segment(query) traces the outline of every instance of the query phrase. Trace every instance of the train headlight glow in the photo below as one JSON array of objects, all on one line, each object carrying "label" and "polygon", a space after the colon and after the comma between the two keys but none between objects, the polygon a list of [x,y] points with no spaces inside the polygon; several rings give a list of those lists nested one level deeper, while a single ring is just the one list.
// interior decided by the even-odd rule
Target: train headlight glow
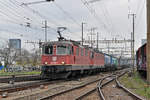
[{"label": "train headlight glow", "polygon": [[48,64],[46,61],[45,64]]},{"label": "train headlight glow", "polygon": [[65,64],[65,62],[62,62],[62,64]]}]

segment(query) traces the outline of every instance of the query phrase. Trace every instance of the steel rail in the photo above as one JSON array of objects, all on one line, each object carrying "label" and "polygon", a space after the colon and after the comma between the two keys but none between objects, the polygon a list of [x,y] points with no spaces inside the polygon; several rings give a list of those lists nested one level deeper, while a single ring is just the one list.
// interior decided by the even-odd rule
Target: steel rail
[{"label": "steel rail", "polygon": [[[97,83],[97,87],[94,88],[81,95],[74,99],[76,100],[80,100],[90,94],[96,91],[96,89],[98,93],[98,91],[101,92],[102,94],[100,87],[99,88],[100,85],[99,84],[101,84],[103,80],[109,77],[114,77],[116,76],[114,75],[118,73],[115,73],[111,75],[109,75],[99,80],[98,84]],[[113,78],[112,80],[111,80],[107,83],[106,81],[106,85],[107,84],[114,80]],[[103,96],[102,98],[104,98]],[[100,90],[101,91],[99,91],[99,90]],[[100,95],[99,94],[99,96],[100,96]]]},{"label": "steel rail", "polygon": [[9,83],[9,81],[20,82],[28,81],[39,80],[41,79],[40,75],[24,75],[18,76],[18,75],[14,77],[12,76],[6,76],[0,77],[0,83]]},{"label": "steel rail", "polygon": [[102,88],[111,82],[115,80],[116,83],[118,87],[123,89],[124,91],[128,93],[135,98],[137,99],[135,100],[146,100],[137,95],[133,93],[128,89],[126,88],[122,85],[120,83],[118,80],[118,78],[122,76],[128,72],[125,72],[123,73],[122,74],[118,76],[116,74],[115,78],[112,79],[108,81],[103,84],[102,85],[102,81],[103,81],[107,78],[104,78],[101,80],[100,81],[97,88],[98,88],[99,94],[102,100],[106,100],[104,96],[104,93],[102,92]]},{"label": "steel rail", "polygon": [[80,100],[86,96],[96,91],[97,89],[98,88],[94,88],[90,90],[76,98],[74,99],[76,100]]},{"label": "steel rail", "polygon": [[[0,94],[6,93],[4,92],[10,93],[18,91],[27,90],[28,89],[40,87],[42,85],[47,85],[56,83],[56,81],[49,81],[44,80],[36,82],[22,84],[18,85],[14,85],[13,87],[13,85],[9,87],[6,87],[0,88]],[[59,81],[62,82],[62,80]],[[57,80],[57,82],[58,82],[58,81]]]},{"label": "steel rail", "polygon": [[116,82],[118,87],[123,89],[124,91],[129,93],[131,95],[137,99],[135,100],[147,100],[145,99],[144,99],[136,94],[132,92],[121,84],[118,80],[118,78],[117,76],[115,80]]},{"label": "steel rail", "polygon": [[[101,88],[105,86],[114,80],[114,78],[108,81],[103,84],[101,83],[107,78],[109,78],[107,77],[105,78],[104,78],[99,82],[97,87],[99,92],[99,96],[100,96],[102,100],[106,100],[103,93],[101,89],[103,89]],[[111,77],[111,76],[110,75],[110,77]],[[113,77],[114,77],[114,76],[113,75]]]},{"label": "steel rail", "polygon": [[108,81],[103,84],[101,83],[107,78],[109,78],[107,77],[106,77],[101,80],[99,81],[101,82],[99,82],[97,87],[99,92],[99,96],[100,96],[102,100],[106,100],[104,96],[104,93],[102,92],[102,88],[111,82],[114,81],[116,76],[117,76],[120,77],[127,73],[127,71],[124,72],[119,75],[118,76],[116,72],[116,75],[114,74],[113,76],[109,76],[114,78],[112,78],[112,79]]},{"label": "steel rail", "polygon": [[[75,100],[80,100],[86,96],[97,90],[97,87],[94,88],[81,95],[76,98]],[[110,75],[108,76],[107,76],[99,80],[100,81],[105,78],[112,76]],[[99,85],[99,82],[98,83]]]},{"label": "steel rail", "polygon": [[[46,100],[54,97],[68,92],[72,91],[76,89],[79,89],[88,85],[96,82],[102,79],[100,77],[99,79],[92,81],[82,85],[69,89],[65,90],[55,94],[49,96],[43,97],[37,100]],[[95,91],[93,90],[95,89],[91,90],[91,91]],[[110,75],[109,74],[109,76],[110,76]],[[106,75],[106,77],[107,77],[107,76]],[[90,91],[89,90],[89,92],[90,92]],[[77,98],[76,97],[76,99],[77,99]]]}]

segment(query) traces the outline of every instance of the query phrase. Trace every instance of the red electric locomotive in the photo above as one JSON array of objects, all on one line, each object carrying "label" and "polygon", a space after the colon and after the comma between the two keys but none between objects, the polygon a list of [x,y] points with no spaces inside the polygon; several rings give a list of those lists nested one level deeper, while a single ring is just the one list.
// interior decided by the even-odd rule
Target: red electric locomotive
[{"label": "red electric locomotive", "polygon": [[88,73],[92,73],[93,71],[97,71],[104,67],[104,54],[89,48],[84,46],[82,46],[78,43],[74,41],[62,40],[58,40],[60,41],[50,42],[44,43],[42,46],[43,50],[42,59],[42,76],[48,78],[66,78],[70,76],[71,75],[75,75],[81,73],[79,74]]},{"label": "red electric locomotive", "polygon": [[74,76],[77,74],[85,74],[83,73],[89,74],[99,71],[103,68],[104,68],[104,54],[98,51],[88,47],[80,45],[80,43],[71,40],[67,40],[62,37],[61,36],[59,31],[58,30],[59,36],[60,36],[58,41],[51,42],[47,42],[42,44],[42,51],[43,51],[41,60],[42,66],[42,74],[41,72],[42,77],[47,78],[53,79],[58,78],[66,78],[70,76]]}]

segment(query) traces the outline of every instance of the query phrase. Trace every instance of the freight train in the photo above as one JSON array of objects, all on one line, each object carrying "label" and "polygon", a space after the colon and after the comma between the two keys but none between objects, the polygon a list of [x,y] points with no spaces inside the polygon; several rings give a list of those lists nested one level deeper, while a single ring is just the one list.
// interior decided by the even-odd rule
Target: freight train
[{"label": "freight train", "polygon": [[71,76],[81,75],[86,74],[91,74],[102,71],[106,71],[110,70],[112,71],[117,69],[119,64],[118,60],[119,59],[115,57],[101,52],[97,50],[87,46],[82,45],[78,42],[71,40],[66,40],[65,38],[61,37],[60,33],[58,31],[60,38],[59,36],[58,41],[48,42],[46,42],[41,45],[42,49],[42,58],[41,56],[42,71],[41,76],[44,78],[56,79],[57,78],[67,78]]},{"label": "freight train", "polygon": [[136,61],[137,69],[140,73],[145,74],[146,74],[146,46],[147,44],[146,43],[140,47],[136,52]]}]

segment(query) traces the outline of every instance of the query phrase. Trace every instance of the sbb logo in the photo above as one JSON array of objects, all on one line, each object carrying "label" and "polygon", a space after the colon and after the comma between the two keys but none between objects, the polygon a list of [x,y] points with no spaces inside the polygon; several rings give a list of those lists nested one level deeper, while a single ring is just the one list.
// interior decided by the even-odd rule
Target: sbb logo
[{"label": "sbb logo", "polygon": [[57,57],[52,57],[52,61],[54,61],[54,63],[57,59]]}]

